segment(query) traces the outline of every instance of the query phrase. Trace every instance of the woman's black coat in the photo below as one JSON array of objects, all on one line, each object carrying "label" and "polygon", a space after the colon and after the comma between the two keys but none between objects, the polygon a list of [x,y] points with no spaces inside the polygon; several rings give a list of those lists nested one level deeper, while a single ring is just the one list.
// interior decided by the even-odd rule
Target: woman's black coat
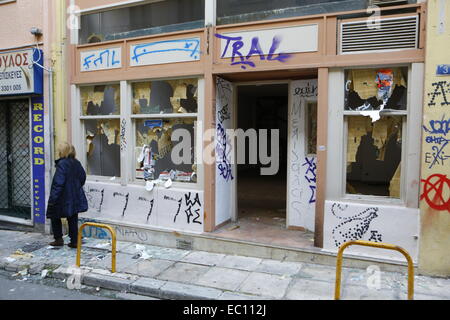
[{"label": "woman's black coat", "polygon": [[88,203],[83,189],[86,179],[86,174],[80,162],[73,158],[62,158],[55,161],[56,167],[56,171],[52,183],[49,200],[48,199],[47,218],[66,218],[88,210]]}]

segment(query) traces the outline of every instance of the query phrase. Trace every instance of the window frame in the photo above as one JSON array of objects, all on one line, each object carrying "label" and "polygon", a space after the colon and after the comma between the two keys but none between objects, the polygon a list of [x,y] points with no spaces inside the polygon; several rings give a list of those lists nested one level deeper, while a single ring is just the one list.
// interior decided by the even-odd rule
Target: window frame
[{"label": "window frame", "polygon": [[[330,69],[328,95],[329,93],[328,142],[328,147],[327,176],[326,195],[327,199],[340,201],[395,205],[417,208],[419,195],[417,186],[411,186],[411,181],[418,181],[420,170],[420,146],[415,145],[412,137],[421,135],[421,124],[423,91],[411,89],[423,88],[423,82],[417,80],[424,75],[423,64],[419,63],[406,64],[362,66],[335,68]],[[344,103],[345,71],[349,69],[366,69],[387,68],[408,67],[407,110],[390,110],[381,112],[381,115],[396,115],[403,116],[402,127],[402,150],[400,168],[401,172],[400,183],[400,198],[385,196],[354,194],[348,194],[346,190],[348,117],[361,114],[357,111],[344,110]],[[331,85],[339,82],[339,86]],[[417,79],[413,84],[413,79]]]},{"label": "window frame", "polygon": [[[96,83],[85,83],[72,86],[72,99],[75,99],[76,103],[73,109],[72,115],[76,121],[76,125],[73,126],[73,143],[77,151],[77,157],[82,164],[86,171],[87,179],[97,182],[102,182],[123,183],[124,173],[122,169],[123,163],[122,156],[120,160],[121,176],[117,177],[94,175],[87,174],[86,136],[85,120],[119,120],[119,125],[120,125],[123,112],[123,94],[121,81],[106,81],[108,82]],[[119,85],[120,91],[120,99],[119,114],[115,115],[83,115],[81,97],[81,88],[85,87],[101,85]],[[79,136],[81,131],[81,138]]]},{"label": "window frame", "polygon": [[[86,169],[87,163],[84,120],[105,119],[118,119],[122,127],[122,121],[126,120],[125,131],[125,139],[127,142],[127,146],[125,150],[120,152],[121,170],[121,177],[112,177],[87,174],[87,181],[134,186],[145,186],[145,181],[140,179],[136,179],[135,162],[136,161],[134,152],[136,145],[136,119],[167,118],[195,118],[194,133],[194,138],[195,153],[197,157],[197,182],[185,182],[173,181],[171,188],[190,189],[198,190],[203,189],[204,185],[203,177],[204,173],[202,159],[198,159],[199,155],[203,156],[203,138],[202,121],[204,113],[204,89],[205,81],[201,74],[181,77],[141,79],[129,81],[111,81],[99,83],[91,83],[75,84],[71,86],[71,98],[74,103],[72,110],[72,141],[76,148],[79,160]],[[197,113],[145,114],[132,114],[132,107],[133,99],[132,84],[138,82],[162,81],[186,79],[193,79],[197,79],[197,107],[198,105]],[[108,85],[120,83],[120,115],[82,116],[81,87],[97,85]],[[155,186],[159,189],[164,187]]]},{"label": "window frame", "polygon": [[[126,170],[129,175],[127,183],[133,185],[145,186],[145,180],[136,178],[135,160],[136,136],[136,120],[151,119],[175,119],[186,118],[195,119],[194,124],[194,151],[196,156],[203,155],[203,145],[201,142],[199,150],[199,137],[202,138],[204,134],[198,132],[198,124],[203,120],[204,97],[204,79],[200,76],[195,75],[191,76],[164,78],[154,78],[134,80],[127,82],[127,103],[126,108],[129,113],[128,117],[130,121],[131,126],[129,131],[131,136],[130,137],[127,150],[132,149],[128,152],[127,164],[131,166]],[[153,114],[132,114],[133,100],[133,90],[132,85],[135,83],[158,81],[165,81],[185,79],[197,79],[197,113],[175,113]],[[172,181],[172,188],[199,189],[203,188],[203,170],[202,161],[197,160],[197,182],[186,182]]]}]

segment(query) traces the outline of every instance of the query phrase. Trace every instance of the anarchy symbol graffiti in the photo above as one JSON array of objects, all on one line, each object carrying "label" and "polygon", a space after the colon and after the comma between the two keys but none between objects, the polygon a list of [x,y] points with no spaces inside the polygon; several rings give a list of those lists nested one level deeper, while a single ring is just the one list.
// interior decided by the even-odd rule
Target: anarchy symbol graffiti
[{"label": "anarchy symbol graffiti", "polygon": [[423,192],[419,200],[425,199],[426,203],[433,209],[441,211],[446,210],[450,213],[450,181],[446,175],[438,174],[433,174],[426,179],[422,179],[422,183],[424,181]]}]

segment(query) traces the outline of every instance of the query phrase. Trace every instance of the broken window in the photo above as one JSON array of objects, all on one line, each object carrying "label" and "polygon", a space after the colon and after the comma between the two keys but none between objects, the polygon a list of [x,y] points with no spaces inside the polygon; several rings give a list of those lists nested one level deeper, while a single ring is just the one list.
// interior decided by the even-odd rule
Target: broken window
[{"label": "broken window", "polygon": [[400,115],[396,116],[382,116],[378,121],[372,122],[371,117],[361,116],[347,116],[347,152],[346,157],[347,161],[346,190],[347,194],[356,194],[380,196],[385,196],[395,198],[400,198],[400,192],[401,162],[402,152],[402,131],[404,116]]},{"label": "broken window", "polygon": [[189,113],[197,113],[198,108],[197,101],[197,91],[198,87],[197,83],[197,79],[181,79],[177,80],[168,80],[133,83],[133,114]]},{"label": "broken window", "polygon": [[357,69],[347,70],[345,73],[345,110],[361,111],[384,110],[406,110],[407,84],[407,75],[408,69],[405,67],[396,67],[398,68]]},{"label": "broken window", "polygon": [[[194,129],[196,118],[182,118],[160,119],[152,118],[150,119],[136,119],[136,147],[135,151],[136,165],[136,178],[150,181],[159,179],[164,181],[169,179],[180,182],[196,182],[197,169],[195,163],[195,148],[194,144],[195,131]],[[179,148],[183,158],[188,160],[181,163],[175,163],[172,154],[172,150],[181,142],[185,148]],[[181,129],[186,133],[179,141],[172,141],[172,136],[175,131]]]},{"label": "broken window", "polygon": [[347,129],[346,141],[347,145],[346,156],[346,194],[353,194],[401,198],[401,166],[403,139],[403,133],[407,120],[407,89],[408,67],[386,67],[382,68],[352,69],[345,71],[345,81],[344,85],[345,95],[344,112]]},{"label": "broken window", "polygon": [[120,177],[120,123],[119,119],[109,120],[98,120],[90,119],[84,121],[86,141],[87,161],[87,174],[92,175],[103,176]]},{"label": "broken window", "polygon": [[119,83],[114,85],[102,85],[88,86],[80,87],[81,102],[82,108],[82,115],[85,116],[113,115],[120,115],[120,87]]},{"label": "broken window", "polygon": [[81,118],[84,128],[84,132],[86,147],[86,154],[87,174],[96,176],[121,177],[120,165],[120,84],[113,84],[111,85],[104,85],[86,86],[80,87],[81,104],[82,114]]},{"label": "broken window", "polygon": [[[169,180],[183,182],[196,182],[197,176],[195,161],[195,123],[197,119],[198,105],[197,101],[198,79],[192,78],[190,79],[177,79],[137,82],[132,84],[132,111],[136,129],[136,147],[135,151],[136,165],[136,179],[143,179],[147,181],[158,180]],[[172,150],[177,146],[176,152],[181,155],[182,161],[176,161],[172,156]],[[175,132],[184,133],[179,141],[172,141],[172,137]]]}]

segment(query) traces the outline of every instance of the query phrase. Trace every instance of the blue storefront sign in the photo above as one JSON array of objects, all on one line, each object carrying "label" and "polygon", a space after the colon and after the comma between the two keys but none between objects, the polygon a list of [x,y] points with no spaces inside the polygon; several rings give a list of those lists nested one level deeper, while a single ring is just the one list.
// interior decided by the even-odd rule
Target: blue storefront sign
[{"label": "blue storefront sign", "polygon": [[38,94],[43,94],[43,69],[39,66],[43,66],[43,51],[32,47],[31,49],[16,51],[0,52],[0,96],[13,95]]},{"label": "blue storefront sign", "polygon": [[44,127],[44,100],[42,96],[31,98],[32,117],[32,170],[33,212],[34,222],[40,224],[45,224],[45,172]]}]

